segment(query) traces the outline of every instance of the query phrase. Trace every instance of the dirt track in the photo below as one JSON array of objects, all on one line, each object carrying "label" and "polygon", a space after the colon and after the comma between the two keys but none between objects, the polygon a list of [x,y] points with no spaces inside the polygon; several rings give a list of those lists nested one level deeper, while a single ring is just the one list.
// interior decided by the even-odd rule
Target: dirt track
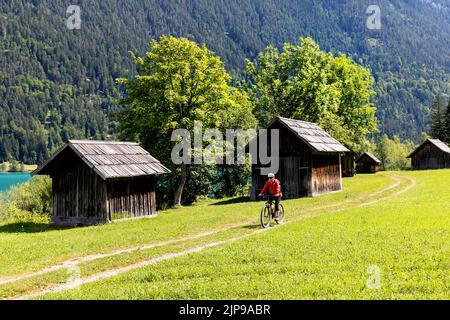
[{"label": "dirt track", "polygon": [[[115,269],[104,271],[76,281],[51,287],[24,295],[8,298],[22,300],[34,298],[47,294],[59,292],[68,290],[84,284],[112,277],[116,275],[173,258],[201,251],[205,249],[229,243],[260,233],[271,230],[272,229],[259,229],[251,233],[241,236],[219,241],[212,242],[199,246],[175,253],[165,254],[151,259]],[[235,228],[251,225],[255,221],[251,221],[243,222],[225,227],[191,236],[142,246],[132,247],[105,254],[92,255],[69,260],[64,262],[36,272],[0,280],[0,285],[14,282],[53,272],[57,270],[70,268],[78,265],[82,263],[140,250],[144,250],[167,245],[206,237]],[[291,212],[289,214],[290,219],[285,223],[288,223],[315,216],[320,215],[323,210],[335,208],[334,212],[340,212],[352,206],[351,203],[356,202],[377,196],[403,185],[402,178],[409,182],[406,187],[388,195],[379,197],[373,200],[360,202],[355,204],[361,206],[369,206],[384,200],[394,197],[411,189],[416,185],[416,181],[410,177],[390,175],[384,175],[395,182],[384,189],[368,194],[362,195],[334,204],[315,207],[306,210]]]}]

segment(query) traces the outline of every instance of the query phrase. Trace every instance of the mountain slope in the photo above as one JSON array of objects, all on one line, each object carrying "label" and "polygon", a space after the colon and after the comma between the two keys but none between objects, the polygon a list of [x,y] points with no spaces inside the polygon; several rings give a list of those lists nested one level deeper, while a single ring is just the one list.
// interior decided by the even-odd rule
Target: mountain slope
[{"label": "mountain slope", "polygon": [[69,30],[66,26],[67,2],[59,0],[11,0],[0,3],[0,161],[12,157],[28,162],[41,162],[63,140],[72,137],[104,138],[115,131],[115,126],[108,116],[117,109],[114,101],[120,94],[114,83],[114,78],[133,74],[133,66],[128,51],[145,53],[149,39],[165,34],[187,37],[196,41],[205,43],[219,55],[235,78],[242,77],[246,58],[252,59],[270,43],[280,47],[285,41],[294,42],[301,36],[311,36],[327,51],[347,53],[360,63],[371,67],[376,78],[377,103],[381,132],[417,139],[421,131],[427,130],[429,105],[434,95],[439,92],[449,93],[450,55],[450,11],[447,0],[417,0],[377,1],[381,11],[381,30],[371,30],[366,27],[367,8],[373,1],[360,1],[306,0],[301,2],[293,0],[194,0],[135,0],[73,1],[81,7],[81,30]]}]

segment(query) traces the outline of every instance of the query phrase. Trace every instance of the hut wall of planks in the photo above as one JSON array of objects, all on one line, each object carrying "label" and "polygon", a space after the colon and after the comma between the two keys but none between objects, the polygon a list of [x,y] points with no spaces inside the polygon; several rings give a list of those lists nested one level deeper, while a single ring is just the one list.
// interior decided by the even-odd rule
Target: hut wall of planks
[{"label": "hut wall of planks", "polygon": [[118,219],[150,216],[156,214],[155,175],[171,172],[136,143],[125,142],[93,141],[71,140],[32,174],[48,174],[52,179],[52,220],[55,225],[89,225],[109,222]]},{"label": "hut wall of planks", "polygon": [[409,155],[408,158],[411,158],[411,166],[413,170],[441,169],[450,168],[450,147],[443,142],[437,139],[428,139]]},{"label": "hut wall of planks", "polygon": [[[342,190],[342,177],[341,158],[350,151],[316,124],[298,120],[284,118],[278,117],[267,128],[270,142],[270,130],[275,129],[279,129],[280,145],[280,152],[279,156],[280,164],[276,177],[280,180],[282,186],[283,198],[287,199],[304,197],[317,196],[324,193]],[[256,200],[264,185],[268,178],[261,175],[261,168],[264,166],[258,163],[252,166],[252,185],[250,193],[251,199]],[[269,154],[271,147],[269,143],[268,148]]]}]

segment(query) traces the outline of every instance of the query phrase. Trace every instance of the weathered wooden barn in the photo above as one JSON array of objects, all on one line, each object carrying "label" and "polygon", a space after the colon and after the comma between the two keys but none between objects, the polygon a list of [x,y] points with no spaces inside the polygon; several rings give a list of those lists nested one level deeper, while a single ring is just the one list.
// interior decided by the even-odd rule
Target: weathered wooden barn
[{"label": "weathered wooden barn", "polygon": [[411,166],[413,170],[439,169],[450,168],[450,147],[440,140],[436,139],[428,139],[409,155],[408,158],[411,158]]},{"label": "weathered wooden barn", "polygon": [[149,216],[154,215],[156,211],[155,198],[155,175],[171,172],[136,143],[126,142],[71,140],[33,173],[35,175],[49,175],[52,179],[52,222],[58,225],[89,225],[109,222],[116,219]]},{"label": "weathered wooden barn", "polygon": [[374,156],[373,154],[366,152],[365,151],[356,161],[356,169],[357,173],[375,173],[380,171],[381,169],[381,161]]},{"label": "weathered wooden barn", "polygon": [[[346,147],[333,138],[316,124],[297,120],[278,117],[268,127],[268,153],[271,153],[270,136],[272,129],[279,129],[280,146],[279,151],[279,171],[275,172],[276,176],[280,181],[282,186],[283,198],[295,198],[315,196],[329,192],[338,191],[342,190],[341,154],[349,151]],[[254,201],[262,189],[267,180],[267,176],[261,174],[262,166],[258,159],[258,164],[252,164],[252,180],[251,197]]]}]

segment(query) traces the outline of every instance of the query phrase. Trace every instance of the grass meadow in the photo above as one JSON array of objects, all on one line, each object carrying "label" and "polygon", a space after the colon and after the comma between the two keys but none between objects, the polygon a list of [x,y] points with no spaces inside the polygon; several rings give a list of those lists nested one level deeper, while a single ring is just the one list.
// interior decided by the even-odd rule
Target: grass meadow
[{"label": "grass meadow", "polygon": [[[344,180],[344,191],[319,197],[283,201],[286,208],[286,223],[262,232],[258,224],[259,210],[263,202],[246,202],[241,199],[203,200],[193,206],[159,212],[158,217],[76,229],[56,229],[48,225],[0,225],[0,298],[18,298],[33,294],[36,299],[449,299],[450,235],[450,170],[418,172],[390,172],[374,175],[361,175]],[[64,267],[39,274],[32,273],[70,261],[75,262],[81,281],[135,264],[156,259],[154,263],[83,284],[73,289],[51,291],[67,283],[68,272]],[[139,250],[127,249],[141,246]]]}]

